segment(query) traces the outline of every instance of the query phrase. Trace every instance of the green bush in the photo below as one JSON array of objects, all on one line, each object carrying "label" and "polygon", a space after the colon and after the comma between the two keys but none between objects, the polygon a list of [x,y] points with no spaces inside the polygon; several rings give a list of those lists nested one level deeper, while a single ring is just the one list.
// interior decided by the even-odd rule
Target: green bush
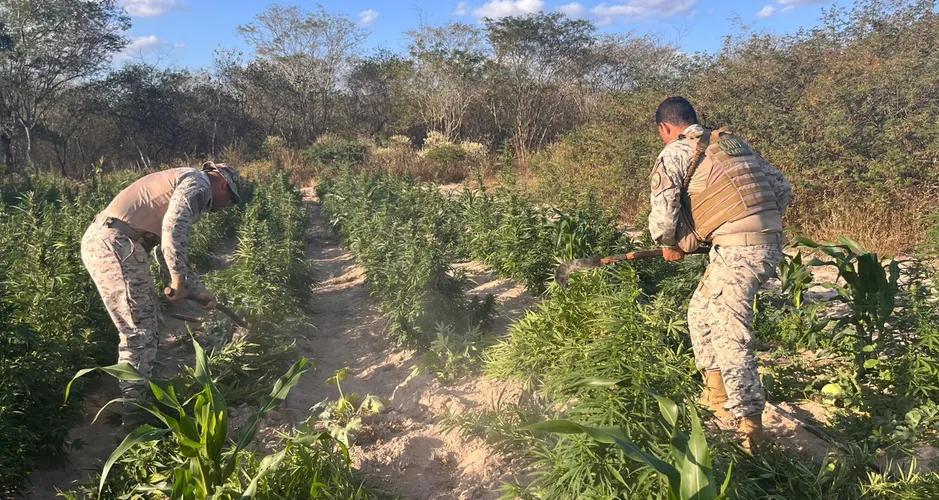
[{"label": "green bush", "polygon": [[460,182],[466,177],[469,165],[469,155],[463,148],[456,144],[440,144],[425,152],[422,161],[423,180],[447,183]]},{"label": "green bush", "polygon": [[388,335],[398,343],[425,345],[433,339],[438,321],[464,317],[468,314],[464,296],[465,280],[451,265],[458,252],[461,225],[458,209],[431,186],[417,183],[408,179],[386,175],[356,177],[347,172],[336,179],[322,183],[318,187],[326,216],[364,268],[373,295],[379,299],[383,311],[389,318]]},{"label": "green bush", "polygon": [[0,269],[0,428],[0,491],[17,491],[31,468],[35,454],[58,459],[63,456],[69,429],[77,418],[80,400],[62,404],[63,389],[70,372],[90,363],[113,359],[117,336],[109,317],[103,307],[96,288],[81,261],[79,240],[95,215],[117,190],[118,185],[99,185],[93,190],[76,187],[61,189],[44,180],[30,184],[39,191],[20,192],[13,205],[0,204],[0,252],[4,257]]}]

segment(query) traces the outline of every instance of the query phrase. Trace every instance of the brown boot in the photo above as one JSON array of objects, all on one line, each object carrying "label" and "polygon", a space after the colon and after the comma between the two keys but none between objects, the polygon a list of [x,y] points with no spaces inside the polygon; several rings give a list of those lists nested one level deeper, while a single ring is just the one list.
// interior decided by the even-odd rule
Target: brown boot
[{"label": "brown boot", "polygon": [[744,417],[740,419],[737,433],[743,447],[748,453],[753,454],[763,442],[765,438],[762,421],[762,414],[758,414],[760,415]]},{"label": "brown boot", "polygon": [[701,397],[699,403],[710,411],[720,420],[725,424],[733,422],[733,416],[723,408],[728,399],[726,390],[720,371],[705,371],[705,381],[706,385]]}]

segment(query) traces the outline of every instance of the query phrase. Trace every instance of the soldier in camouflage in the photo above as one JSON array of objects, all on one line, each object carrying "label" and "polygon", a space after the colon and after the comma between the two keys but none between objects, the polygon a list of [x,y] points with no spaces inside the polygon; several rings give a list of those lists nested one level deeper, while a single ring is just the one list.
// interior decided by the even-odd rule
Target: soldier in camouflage
[{"label": "soldier in camouflage", "polygon": [[693,106],[683,98],[673,96],[659,106],[656,117],[659,132],[666,146],[657,158],[651,176],[651,210],[649,225],[652,238],[663,246],[663,256],[670,261],[680,260],[701,243],[711,243],[710,263],[689,305],[688,322],[697,367],[704,372],[706,387],[701,401],[719,418],[728,423],[736,420],[744,445],[750,449],[762,439],[762,415],[765,399],[756,365],[751,330],[754,298],[760,286],[773,276],[782,257],[783,233],[781,218],[790,203],[791,189],[783,175],[732,133],[723,129],[712,131],[699,125]]},{"label": "soldier in camouflage", "polygon": [[[201,303],[205,309],[215,308],[216,300],[188,265],[188,249],[192,225],[208,210],[219,210],[231,204],[242,202],[239,193],[244,183],[237,171],[229,166],[207,162],[201,170],[190,168],[175,168],[147,175],[125,188],[94,221],[85,232],[81,246],[83,263],[88,270],[119,333],[119,362],[129,363],[146,376],[150,376],[159,341],[158,326],[161,321],[156,289],[150,273],[149,252],[156,247],[164,260],[172,283],[168,290],[171,300],[178,301],[189,298]],[[122,381],[121,386],[123,397],[138,399],[145,396],[148,386],[143,382]]]}]

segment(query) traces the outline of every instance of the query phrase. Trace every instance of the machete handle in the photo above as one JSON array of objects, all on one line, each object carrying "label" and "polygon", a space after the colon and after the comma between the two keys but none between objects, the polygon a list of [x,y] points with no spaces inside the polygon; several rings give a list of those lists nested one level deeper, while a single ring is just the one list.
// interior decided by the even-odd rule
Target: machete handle
[{"label": "machete handle", "polygon": [[[635,260],[659,257],[663,256],[663,251],[660,247],[659,249],[636,251],[618,255],[600,258],[600,264],[605,265],[614,264],[626,260]],[[709,252],[709,248],[700,247],[689,254],[704,254]]]}]

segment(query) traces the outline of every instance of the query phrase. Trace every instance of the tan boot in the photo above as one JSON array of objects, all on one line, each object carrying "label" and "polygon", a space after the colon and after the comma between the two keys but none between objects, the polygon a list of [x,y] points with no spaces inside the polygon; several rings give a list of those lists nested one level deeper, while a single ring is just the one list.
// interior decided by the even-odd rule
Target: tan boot
[{"label": "tan boot", "polygon": [[726,391],[720,371],[705,371],[705,381],[706,385],[699,402],[703,406],[709,410],[720,420],[724,423],[733,423],[733,416],[723,408],[728,399]]},{"label": "tan boot", "polygon": [[753,454],[765,440],[765,436],[762,421],[762,414],[759,415],[744,417],[740,419],[737,433],[743,447],[748,453]]}]

